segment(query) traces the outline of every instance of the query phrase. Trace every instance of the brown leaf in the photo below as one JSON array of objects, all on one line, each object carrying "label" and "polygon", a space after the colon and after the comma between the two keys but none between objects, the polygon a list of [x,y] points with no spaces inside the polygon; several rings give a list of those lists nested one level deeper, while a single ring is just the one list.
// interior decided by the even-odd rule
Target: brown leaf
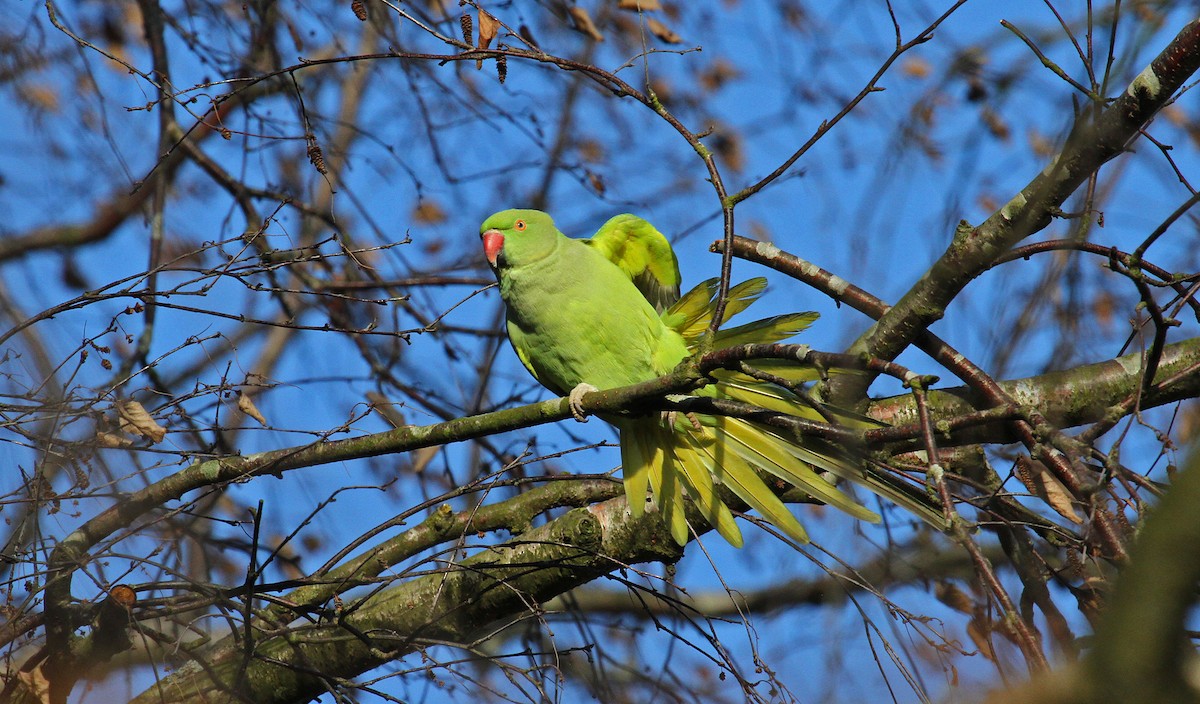
[{"label": "brown leaf", "polygon": [[1040,157],[1044,158],[1052,156],[1056,152],[1054,142],[1036,130],[1030,129],[1027,135],[1029,143],[1034,155]]},{"label": "brown leaf", "polygon": [[981,209],[987,212],[995,212],[1000,206],[1000,202],[993,195],[984,193],[979,195],[977,199],[977,203]]},{"label": "brown leaf", "polygon": [[380,393],[373,391],[368,391],[366,396],[374,411],[395,428],[401,427],[407,425],[404,415],[400,410],[401,405],[394,403],[387,397]]},{"label": "brown leaf", "polygon": [[710,140],[714,152],[723,159],[734,172],[741,172],[745,166],[745,156],[742,137],[738,132],[730,128],[719,126]]},{"label": "brown leaf", "polygon": [[424,471],[432,460],[437,456],[442,446],[430,446],[432,447],[419,448],[411,453],[411,467],[413,472],[418,474]]},{"label": "brown leaf", "polygon": [[437,202],[429,199],[422,199],[413,211],[413,218],[416,223],[426,225],[436,224],[444,222],[447,218],[445,211],[440,206]]},{"label": "brown leaf", "polygon": [[980,113],[980,118],[991,134],[998,139],[1005,141],[1009,139],[1011,132],[1008,125],[998,113],[988,107],[984,107]]},{"label": "brown leaf", "polygon": [[656,18],[647,18],[647,27],[653,35],[662,41],[668,44],[677,44],[682,43],[683,39],[676,33]]},{"label": "brown leaf", "polygon": [[632,11],[656,11],[662,9],[661,3],[657,0],[618,0],[617,9]]},{"label": "brown leaf", "polygon": [[128,434],[147,437],[154,443],[161,442],[165,437],[166,429],[155,421],[152,417],[139,402],[132,400],[120,400],[115,404],[119,419],[119,424],[122,431]]},{"label": "brown leaf", "polygon": [[1063,517],[1075,524],[1082,524],[1083,520],[1076,513],[1073,498],[1066,488],[1047,469],[1044,464],[1022,455],[1018,460],[1015,474],[1031,493],[1038,497]]},{"label": "brown leaf", "polygon": [[39,84],[35,85],[18,85],[16,90],[18,97],[30,106],[46,112],[58,112],[61,106],[58,94],[53,87]]},{"label": "brown leaf", "polygon": [[1191,445],[1200,434],[1200,404],[1194,401],[1185,402],[1180,410],[1178,441],[1182,444],[1187,445]]},{"label": "brown leaf", "polygon": [[726,84],[740,76],[740,72],[735,65],[723,58],[719,57],[698,75],[699,83],[704,90],[711,92],[718,90]]},{"label": "brown leaf", "polygon": [[95,440],[98,446],[108,448],[118,448],[131,446],[133,442],[127,438],[116,434],[98,430],[95,436]]},{"label": "brown leaf", "polygon": [[1110,330],[1114,321],[1114,315],[1116,307],[1116,301],[1109,291],[1103,291],[1098,294],[1096,298],[1092,303],[1092,312],[1101,328],[1106,332]]},{"label": "brown leaf", "polygon": [[594,172],[585,169],[585,173],[590,185],[597,194],[602,195],[606,192],[606,186],[602,177]]},{"label": "brown leaf", "polygon": [[901,67],[901,72],[906,76],[917,79],[922,79],[928,77],[933,70],[929,62],[921,58],[914,57],[906,60]]},{"label": "brown leaf", "polygon": [[588,138],[581,138],[575,145],[580,158],[584,161],[590,163],[603,163],[606,158],[606,153],[604,145],[600,142],[596,140]]},{"label": "brown leaf", "polygon": [[256,420],[266,428],[268,424],[264,416],[257,408],[249,394],[244,392],[239,392],[238,397],[237,408],[246,415]]},{"label": "brown leaf", "polygon": [[523,24],[518,27],[518,34],[531,48],[540,50],[540,46],[529,27]]},{"label": "brown leaf", "polygon": [[40,666],[30,671],[18,671],[17,676],[19,680],[33,696],[32,701],[36,701],[45,703],[50,701],[49,683],[44,674]]},{"label": "brown leaf", "polygon": [[[487,49],[490,45],[492,41],[497,35],[501,26],[499,21],[489,13],[481,8],[478,11],[477,27],[478,35],[477,48],[481,50]],[[482,60],[477,60],[476,65],[477,69],[481,69],[482,65]]]},{"label": "brown leaf", "polygon": [[1167,122],[1177,127],[1187,127],[1191,121],[1185,111],[1176,104],[1172,104],[1165,107],[1158,113],[1165,118]]},{"label": "brown leaf", "polygon": [[604,41],[604,38],[594,23],[586,9],[578,6],[572,6],[568,11],[576,30],[589,36],[594,40],[598,42]]},{"label": "brown leaf", "polygon": [[756,219],[751,219],[747,226],[747,235],[752,239],[762,242],[773,242],[773,237],[771,231],[763,221]]},{"label": "brown leaf", "polygon": [[477,25],[478,33],[478,38],[477,47],[480,49],[487,49],[492,41],[497,35],[501,25],[499,21],[489,13],[479,8]]},{"label": "brown leaf", "polygon": [[935,586],[935,597],[944,604],[961,613],[970,614],[974,612],[974,605],[970,596],[953,583],[946,581],[939,581]]},{"label": "brown leaf", "polygon": [[991,627],[986,621],[981,619],[977,616],[969,621],[967,628],[968,635],[975,646],[984,657],[991,661],[995,661],[995,654],[990,641]]}]

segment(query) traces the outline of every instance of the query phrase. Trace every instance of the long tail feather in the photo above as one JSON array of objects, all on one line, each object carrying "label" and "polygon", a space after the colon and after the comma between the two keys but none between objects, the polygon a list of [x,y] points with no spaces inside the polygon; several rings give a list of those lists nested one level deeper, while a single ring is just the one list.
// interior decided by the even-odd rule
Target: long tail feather
[{"label": "long tail feather", "polygon": [[[630,429],[632,433],[646,450],[646,474],[657,505],[670,529],[672,536],[679,545],[686,545],[689,535],[681,483],[674,455],[670,434],[660,433],[654,423],[644,421]],[[627,496],[627,501],[633,502],[639,498]],[[644,491],[640,496],[644,501]]]},{"label": "long tail feather", "polygon": [[[797,460],[842,479],[857,483],[878,495],[908,510],[939,530],[947,527],[943,512],[921,497],[867,473],[860,462],[848,459],[846,455],[820,442],[806,443],[789,440],[775,431],[748,424],[759,431],[764,437],[771,436]],[[716,394],[772,410],[796,415],[814,420],[824,420],[816,410],[790,400],[791,393],[775,385],[755,381],[751,383],[717,383]],[[835,411],[834,415],[850,426],[874,421],[841,411]],[[801,488],[809,490],[804,484],[795,484]],[[814,493],[814,497],[830,503]],[[763,468],[773,472],[769,467]]]},{"label": "long tail feather", "polygon": [[[726,418],[723,437],[733,450],[748,462],[808,493],[814,498],[843,511],[861,520],[879,522],[880,516],[857,503],[814,472],[810,462],[798,461],[798,448],[777,435],[741,419]],[[806,452],[810,457],[817,453]]]},{"label": "long tail feather", "polygon": [[684,545],[690,535],[686,524],[684,495],[690,498],[702,516],[723,538],[736,547],[741,547],[744,541],[732,513],[717,494],[713,482],[713,469],[708,458],[696,445],[715,439],[710,431],[706,437],[689,433],[679,433],[647,418],[621,424],[621,441],[624,482],[629,505],[634,516],[641,515],[647,488],[651,489],[676,542]]},{"label": "long tail feather", "polygon": [[675,454],[687,486],[687,491],[706,520],[728,542],[735,547],[742,548],[743,538],[730,510],[717,495],[713,482],[713,468],[702,448],[695,447],[704,440],[691,433],[680,436],[687,441],[683,446],[676,447]]},{"label": "long tail feather", "polygon": [[650,456],[646,444],[645,433],[638,431],[637,426],[623,426],[620,432],[620,442],[622,465],[622,477],[628,505],[632,515],[636,518],[643,515],[649,479]]},{"label": "long tail feather", "polygon": [[717,441],[710,445],[706,444],[700,447],[707,455],[714,472],[714,479],[728,487],[736,496],[761,514],[773,525],[798,542],[803,543],[809,542],[808,535],[803,527],[795,517],[755,472],[754,468],[737,454]]},{"label": "long tail feather", "polygon": [[[761,470],[856,518],[877,523],[881,516],[854,501],[818,472],[857,483],[943,529],[944,517],[914,488],[873,475],[853,453],[819,438],[789,437],[776,429],[744,419],[699,414],[678,419],[672,428],[655,418],[628,419],[620,423],[624,484],[633,515],[641,515],[649,488],[676,542],[685,544],[689,535],[684,502],[685,493],[705,519],[730,543],[740,548],[744,541],[730,510],[717,495],[717,484],[722,485],[797,542],[808,542],[807,531],[759,475]],[[735,371],[715,372],[716,383],[698,393],[745,402],[765,409],[820,421],[832,418],[851,427],[865,427],[875,421],[832,406],[819,411],[788,388]],[[663,322],[682,336],[691,350],[702,340],[714,314],[718,279],[710,279],[692,288],[662,315]],[[749,343],[770,343],[784,340],[807,328],[817,317],[815,313],[794,313],[756,321],[717,332],[711,343],[718,349]],[[789,360],[760,360],[754,366],[793,385],[818,380],[825,373],[855,373],[847,370],[821,370]],[[731,287],[722,323],[750,306],[765,291],[766,279],[756,278]]]}]

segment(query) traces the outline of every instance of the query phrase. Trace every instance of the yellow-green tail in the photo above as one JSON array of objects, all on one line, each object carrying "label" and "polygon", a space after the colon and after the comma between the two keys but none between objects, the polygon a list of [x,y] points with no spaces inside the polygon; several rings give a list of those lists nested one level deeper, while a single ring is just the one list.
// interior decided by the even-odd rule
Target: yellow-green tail
[{"label": "yellow-green tail", "polygon": [[[717,489],[721,484],[791,538],[802,543],[809,542],[805,529],[760,476],[760,470],[806,492],[810,496],[864,521],[878,522],[881,518],[843,493],[818,472],[854,482],[907,509],[936,526],[944,522],[939,511],[914,495],[868,474],[853,454],[831,447],[826,441],[786,437],[775,429],[743,419],[720,416],[678,414],[672,426],[657,416],[619,420],[624,484],[632,513],[641,515],[649,488],[675,540],[683,546],[690,534],[685,512],[685,497],[690,498],[698,513],[730,543],[740,548],[744,541],[729,508],[720,500]],[[770,410],[823,422],[822,415],[785,387],[731,371],[719,371],[713,375],[717,382],[699,391],[699,395],[735,400]],[[699,284],[661,315],[664,321],[682,336],[694,352],[713,317],[717,279]],[[752,342],[777,342],[800,332],[816,319],[816,313],[796,313],[761,320],[717,332],[711,344],[716,349]],[[755,278],[731,288],[724,320],[748,307],[765,291],[765,279]],[[792,383],[818,379],[817,370],[784,360],[765,360],[754,365]],[[834,412],[852,426],[865,421]]]},{"label": "yellow-green tail", "polygon": [[797,542],[808,543],[808,535],[802,525],[760,476],[759,469],[807,492],[813,497],[864,521],[879,522],[879,516],[851,499],[815,472],[814,467],[828,469],[838,464],[838,476],[850,473],[840,460],[793,443],[765,427],[743,419],[715,416],[698,416],[699,430],[692,426],[689,418],[677,419],[673,428],[656,418],[631,419],[620,424],[624,482],[629,504],[635,516],[642,512],[648,487],[674,538],[681,545],[686,543],[690,534],[685,515],[685,497],[690,498],[698,513],[735,547],[741,547],[744,541],[729,509],[719,497],[716,486],[722,485],[779,529]]}]

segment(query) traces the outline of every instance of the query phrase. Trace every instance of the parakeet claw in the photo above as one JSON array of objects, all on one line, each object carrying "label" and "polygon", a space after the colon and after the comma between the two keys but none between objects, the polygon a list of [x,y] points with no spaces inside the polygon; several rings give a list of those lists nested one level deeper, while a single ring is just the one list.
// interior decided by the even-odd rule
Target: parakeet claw
[{"label": "parakeet claw", "polygon": [[578,422],[584,423],[588,421],[587,413],[582,407],[582,399],[584,395],[591,392],[598,391],[598,388],[588,383],[580,383],[570,391],[568,397],[570,409],[573,416]]},{"label": "parakeet claw", "polygon": [[[661,418],[667,427],[674,428],[678,415],[678,411],[661,411]],[[702,431],[703,427],[695,413],[690,411],[683,414],[690,422],[693,429],[698,432]]]},{"label": "parakeet claw", "polygon": [[[678,415],[678,411],[661,411],[661,418],[667,427],[674,428]],[[698,417],[694,412],[686,411],[684,414],[691,424],[692,428],[696,431],[701,432],[703,427]],[[675,394],[666,396],[667,400],[678,402],[689,398],[689,396],[682,394]]]}]

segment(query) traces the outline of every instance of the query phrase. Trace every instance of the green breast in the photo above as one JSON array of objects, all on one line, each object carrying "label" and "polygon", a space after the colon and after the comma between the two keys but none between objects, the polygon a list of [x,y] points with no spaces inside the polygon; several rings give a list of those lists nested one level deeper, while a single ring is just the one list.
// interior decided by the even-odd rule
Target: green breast
[{"label": "green breast", "polygon": [[663,325],[657,313],[619,268],[579,240],[562,237],[552,255],[527,265],[508,270],[502,278],[500,290],[507,307],[509,337],[520,358],[541,383],[557,393],[565,394],[580,383],[589,383],[603,390],[652,379],[669,371],[688,354],[682,337]]}]

